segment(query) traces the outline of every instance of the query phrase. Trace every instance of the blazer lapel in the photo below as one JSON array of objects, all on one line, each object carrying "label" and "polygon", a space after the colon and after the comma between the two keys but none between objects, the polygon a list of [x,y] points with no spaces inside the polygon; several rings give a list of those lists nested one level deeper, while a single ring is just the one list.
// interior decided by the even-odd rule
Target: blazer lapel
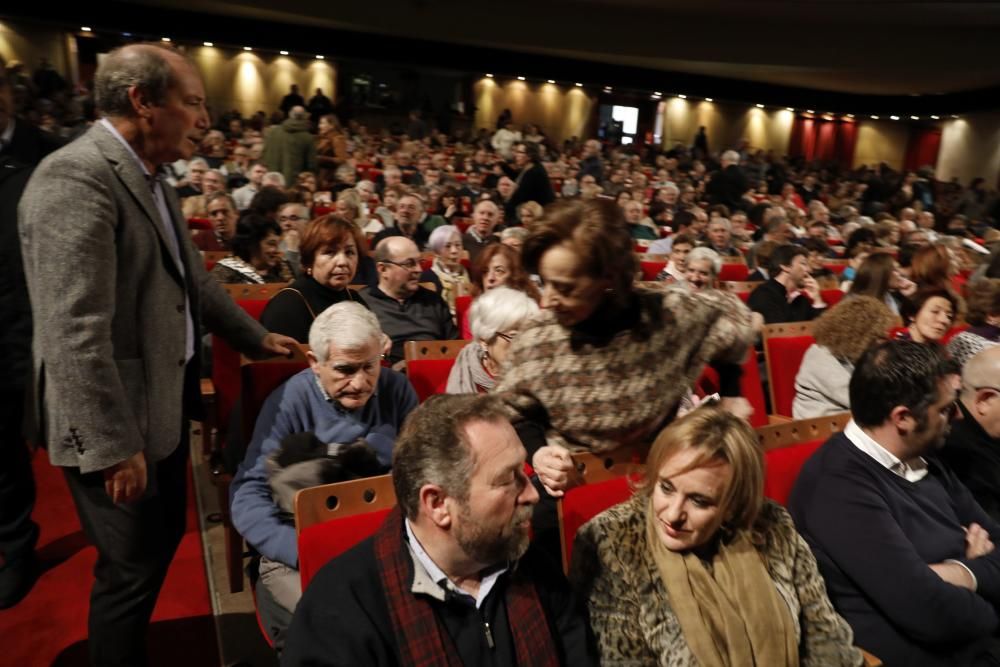
[{"label": "blazer lapel", "polygon": [[[150,183],[135,159],[116,137],[111,134],[101,123],[95,123],[91,131],[94,140],[99,149],[114,166],[114,170],[125,187],[156,231],[165,255],[170,258],[169,265],[177,274],[176,278],[181,279],[181,270],[176,263],[180,259],[175,257],[170,240],[166,238],[166,230],[160,220],[160,216],[154,198]],[[163,221],[176,230],[176,226],[173,220]],[[170,200],[167,196],[168,210],[170,210]],[[172,217],[177,213],[171,211]]]}]

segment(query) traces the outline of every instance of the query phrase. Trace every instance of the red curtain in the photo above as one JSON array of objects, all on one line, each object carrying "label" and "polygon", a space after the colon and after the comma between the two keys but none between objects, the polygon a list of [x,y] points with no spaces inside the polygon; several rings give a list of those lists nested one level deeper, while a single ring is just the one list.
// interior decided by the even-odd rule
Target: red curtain
[{"label": "red curtain", "polygon": [[936,166],[942,135],[940,128],[926,127],[919,127],[910,132],[904,164],[904,170],[914,171],[924,166]]},{"label": "red curtain", "polygon": [[804,157],[807,161],[818,160],[829,162],[836,162],[846,167],[850,167],[854,154],[857,135],[855,123],[842,120],[829,120],[813,118],[796,117],[793,123],[788,154],[793,157]]}]

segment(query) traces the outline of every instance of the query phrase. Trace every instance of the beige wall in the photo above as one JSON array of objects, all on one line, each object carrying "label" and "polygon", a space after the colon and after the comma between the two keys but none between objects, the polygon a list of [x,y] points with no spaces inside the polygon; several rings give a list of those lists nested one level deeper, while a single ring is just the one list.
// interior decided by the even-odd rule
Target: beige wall
[{"label": "beige wall", "polygon": [[208,100],[213,109],[218,112],[235,108],[247,117],[260,109],[269,113],[277,109],[283,96],[288,93],[291,84],[297,84],[301,95],[307,100],[314,94],[316,88],[321,88],[327,97],[334,98],[336,87],[336,68],[331,62],[312,59],[302,60],[287,56],[240,51],[233,51],[220,48],[199,46],[189,48],[188,53],[199,67],[205,82]]},{"label": "beige wall", "polygon": [[985,112],[965,115],[958,119],[948,120],[942,123],[942,140],[936,170],[937,179],[948,180],[957,177],[962,184],[967,184],[975,177],[984,177],[990,189],[1000,187],[1000,116],[1000,112]]},{"label": "beige wall", "polygon": [[755,149],[774,150],[778,155],[787,153],[794,117],[793,113],[783,109],[760,109],[754,106],[749,107],[696,100],[691,100],[674,97],[664,101],[663,136],[663,147],[671,148],[677,142],[690,146],[699,127],[705,125],[710,152],[717,152],[737,145],[746,138]]},{"label": "beige wall", "polygon": [[909,128],[907,124],[894,121],[884,121],[864,120],[858,122],[858,133],[853,164],[854,168],[861,165],[875,166],[883,161],[895,169],[901,169],[904,163],[909,135]]},{"label": "beige wall", "polygon": [[71,64],[75,64],[75,52],[72,58],[70,48],[76,48],[71,35],[60,30],[28,23],[15,23],[7,21],[0,21],[0,54],[9,63],[14,60],[18,60],[25,64],[29,72],[33,72],[37,67],[41,58],[47,58],[57,71],[71,82],[75,73],[71,70]]},{"label": "beige wall", "polygon": [[497,118],[504,109],[510,109],[515,123],[518,128],[527,123],[537,124],[550,139],[559,142],[572,136],[583,137],[594,133],[597,129],[589,126],[596,99],[588,96],[582,88],[560,86],[553,84],[538,84],[519,81],[500,82],[485,77],[474,84],[473,95],[476,108],[474,123],[476,128],[495,128]]}]

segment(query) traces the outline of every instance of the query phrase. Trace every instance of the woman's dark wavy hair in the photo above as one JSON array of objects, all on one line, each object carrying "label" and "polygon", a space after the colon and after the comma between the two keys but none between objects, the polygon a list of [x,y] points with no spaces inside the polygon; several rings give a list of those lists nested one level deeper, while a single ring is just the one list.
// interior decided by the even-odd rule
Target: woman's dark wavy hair
[{"label": "woman's dark wavy hair", "polygon": [[261,242],[270,234],[281,235],[281,230],[278,224],[266,217],[253,213],[247,213],[237,223],[236,232],[231,244],[233,254],[249,264],[253,255],[258,249]]},{"label": "woman's dark wavy hair", "polygon": [[634,277],[639,269],[638,260],[633,250],[633,242],[621,209],[612,200],[592,199],[588,200],[564,200],[546,207],[543,217],[533,233],[526,240],[522,251],[525,267],[529,273],[537,274],[542,256],[551,248],[561,244],[567,244],[580,259],[582,271],[592,279],[606,281],[612,290],[611,297],[621,305],[627,302],[633,290]]}]

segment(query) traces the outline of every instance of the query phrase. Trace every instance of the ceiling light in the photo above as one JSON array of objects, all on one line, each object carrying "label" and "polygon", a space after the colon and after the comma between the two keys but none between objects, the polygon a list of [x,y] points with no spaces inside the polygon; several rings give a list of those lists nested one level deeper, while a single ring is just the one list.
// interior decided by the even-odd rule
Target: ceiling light
[{"label": "ceiling light", "polygon": [[707,102],[714,102],[714,99],[709,97],[706,97],[705,100]]},{"label": "ceiling light", "polygon": [[486,73],[485,76],[487,78],[492,78],[495,76],[491,73]]},{"label": "ceiling light", "polygon": [[795,109],[791,107],[786,107],[786,111],[793,112],[795,111]]},{"label": "ceiling light", "polygon": [[523,76],[519,76],[518,75],[517,80],[521,81],[525,81],[525,77]]},{"label": "ceiling light", "polygon": [[555,80],[548,79],[547,82],[549,84],[555,84]]},{"label": "ceiling light", "polygon": [[286,50],[282,50],[278,52],[280,53],[278,54],[285,56],[289,55],[289,52]]},{"label": "ceiling light", "polygon": [[763,109],[764,107],[764,105],[759,103],[754,106],[759,109]]},{"label": "ceiling light", "polygon": [[319,54],[315,56],[317,60],[324,60],[325,58],[325,56],[323,55],[319,55]]},{"label": "ceiling light", "polygon": [[[167,43],[171,42],[171,39],[168,37],[163,37],[162,36],[161,41]],[[125,34],[124,32],[123,34]]]},{"label": "ceiling light", "polygon": [[871,115],[871,119],[875,120],[879,120],[881,118],[877,115]]},{"label": "ceiling light", "polygon": [[940,116],[936,115],[930,115],[931,119],[936,120],[940,120]]},{"label": "ceiling light", "polygon": [[79,29],[83,32],[90,32],[92,31],[91,27],[87,26],[83,26]]},{"label": "ceiling light", "polygon": [[243,49],[243,50],[248,52],[253,50],[252,49],[252,48],[248,46],[244,46]]},{"label": "ceiling light", "polygon": [[950,117],[953,119],[959,119],[959,115],[954,114]]},{"label": "ceiling light", "polygon": [[813,114],[815,113],[814,110],[808,109],[806,112],[809,114]]},{"label": "ceiling light", "polygon": [[215,43],[208,41],[204,42],[203,41],[203,46],[208,47],[213,47]]},{"label": "ceiling light", "polygon": [[575,85],[577,87],[583,87],[583,84],[580,82],[576,82]]},{"label": "ceiling light", "polygon": [[687,99],[687,96],[683,94],[679,94],[676,96],[680,99]]},{"label": "ceiling light", "polygon": [[846,118],[853,119],[855,118],[854,114],[846,114]]},{"label": "ceiling light", "polygon": [[653,94],[653,96],[657,97],[661,96],[661,92],[657,91],[656,90]]},{"label": "ceiling light", "polygon": [[913,120],[920,120],[920,117],[915,115],[911,115],[910,118]]},{"label": "ceiling light", "polygon": [[891,115],[890,118],[891,120],[895,121],[899,120],[899,116],[893,115]]}]

